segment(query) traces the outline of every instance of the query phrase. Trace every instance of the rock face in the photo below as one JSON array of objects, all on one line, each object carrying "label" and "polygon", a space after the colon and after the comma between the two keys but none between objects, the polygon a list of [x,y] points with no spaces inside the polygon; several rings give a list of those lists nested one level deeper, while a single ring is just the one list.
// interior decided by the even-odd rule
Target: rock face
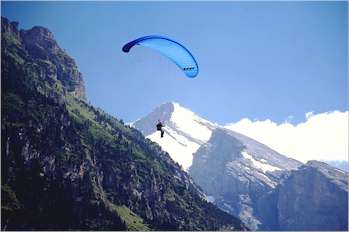
[{"label": "rock face", "polygon": [[[300,162],[285,156],[250,138],[207,121],[176,103],[167,103],[160,106],[145,117],[132,124],[151,140],[158,143],[164,150],[168,151],[172,158],[186,168],[193,179],[202,189],[207,196],[207,200],[229,213],[240,218],[251,230],[263,230],[267,231],[276,230],[346,230],[348,225],[347,218],[347,195],[348,191],[347,178],[348,174],[342,171],[317,161],[312,161],[305,165]],[[155,123],[159,119],[165,122],[167,133],[164,138],[160,138],[159,132],[155,132]]]},{"label": "rock face", "polygon": [[2,91],[1,96],[1,153],[2,157],[1,170],[1,209],[1,230],[186,230],[247,230],[241,221],[224,212],[205,200],[187,173],[182,170],[158,145],[145,138],[139,131],[125,125],[120,121],[83,101],[84,95],[82,78],[72,59],[61,50],[47,29],[39,27],[19,32],[16,24],[2,17],[1,78]]},{"label": "rock face", "polygon": [[296,168],[302,164],[295,160],[286,157],[276,152],[262,144],[251,139],[243,135],[221,128],[217,128],[213,132],[210,140],[198,149],[194,156],[193,164],[190,168],[189,173],[194,180],[205,192],[216,205],[229,213],[239,217],[250,229],[257,230],[262,223],[261,219],[257,215],[257,211],[256,206],[261,196],[273,190],[283,177],[285,172]]},{"label": "rock face", "polygon": [[65,53],[59,46],[55,40],[53,34],[46,28],[36,26],[28,30],[18,30],[18,22],[9,22],[6,18],[2,18],[2,33],[7,32],[14,40],[10,40],[15,43],[17,42],[23,44],[23,53],[41,62],[39,69],[42,69],[42,76],[45,72],[49,78],[55,80],[59,80],[66,88],[70,93],[79,98],[84,100],[86,99],[85,92],[85,88],[83,78],[76,65],[74,60]]},{"label": "rock face", "polygon": [[301,230],[304,231],[317,231],[321,230],[328,231],[333,231],[340,230],[344,231],[348,229],[348,175],[347,173],[329,166],[325,163],[310,160],[307,164],[292,172],[290,176],[278,187],[277,213],[279,228],[284,230],[295,231]]},{"label": "rock face", "polygon": [[250,229],[257,230],[321,231],[334,230],[347,230],[348,224],[348,174],[321,162],[311,161],[304,165],[297,161],[290,159],[243,135],[228,130],[216,129],[208,142],[201,146],[195,154],[192,166],[190,168],[189,173],[194,180],[204,191],[208,195],[210,200],[222,209],[233,215],[238,216]]}]

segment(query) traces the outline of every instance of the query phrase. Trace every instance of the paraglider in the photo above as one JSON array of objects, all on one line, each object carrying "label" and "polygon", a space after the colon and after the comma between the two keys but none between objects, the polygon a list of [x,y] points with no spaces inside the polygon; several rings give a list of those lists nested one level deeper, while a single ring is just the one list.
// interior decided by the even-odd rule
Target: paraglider
[{"label": "paraglider", "polygon": [[192,78],[196,77],[199,71],[197,62],[191,52],[181,44],[172,39],[161,36],[145,36],[134,40],[126,44],[122,48],[123,52],[128,53],[133,46],[138,45],[150,48],[160,53],[168,58],[172,61],[184,72],[187,77]]},{"label": "paraglider", "polygon": [[161,137],[165,136],[164,135],[165,130],[164,132],[164,126],[160,120],[158,120],[158,122],[156,126],[158,132],[159,130],[161,133]]}]

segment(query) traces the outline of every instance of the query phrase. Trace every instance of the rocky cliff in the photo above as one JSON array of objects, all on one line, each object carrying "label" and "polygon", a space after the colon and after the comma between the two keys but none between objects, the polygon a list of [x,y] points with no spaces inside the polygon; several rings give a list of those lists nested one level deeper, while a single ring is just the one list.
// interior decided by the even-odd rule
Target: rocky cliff
[{"label": "rocky cliff", "polygon": [[[68,56],[64,50],[60,48],[53,35],[47,28],[36,26],[28,30],[18,30],[18,22],[9,22],[6,18],[2,18],[2,33],[6,39],[1,41],[5,51],[11,49],[16,50],[17,60],[19,63],[24,65],[25,60],[21,60],[25,57],[27,59],[35,58],[36,61],[39,62],[37,69],[40,69],[41,75],[46,75],[51,84],[58,80],[64,85],[65,90],[77,97],[84,100],[86,99],[84,81],[81,73],[79,72],[75,62],[70,56]],[[15,45],[19,45],[16,49]]]},{"label": "rocky cliff", "polygon": [[2,184],[1,189],[1,226],[2,230],[243,230],[247,229],[241,221],[220,210],[210,203],[206,202],[188,175],[156,144],[148,140],[138,131],[124,125],[122,121],[116,119],[86,103],[82,77],[73,61],[58,45],[53,36],[47,29],[40,27],[19,31],[16,24],[2,17],[1,80],[2,89],[1,94],[1,152],[2,156],[1,171]]},{"label": "rocky cliff", "polygon": [[290,176],[277,188],[278,195],[277,204],[277,214],[279,229],[293,231],[317,231],[321,230],[325,231],[348,230],[348,174],[340,170],[334,168],[324,163],[316,161],[309,161],[307,164],[292,172]]},{"label": "rocky cliff", "polygon": [[257,230],[321,231],[326,230],[347,230],[348,224],[348,174],[319,161],[311,161],[304,165],[299,162],[284,156],[272,150],[260,143],[243,135],[225,129],[215,129],[209,141],[201,146],[194,155],[193,163],[189,171],[194,180],[204,191],[208,195],[208,199],[227,212],[239,217],[250,229]]},{"label": "rocky cliff", "polygon": [[210,200],[222,209],[240,218],[250,229],[257,230],[263,222],[257,214],[256,205],[260,197],[274,189],[276,186],[289,170],[295,169],[302,164],[295,160],[286,157],[258,142],[243,135],[221,128],[217,128],[213,132],[209,141],[200,147],[194,155],[193,163],[190,168],[189,173],[194,180],[205,192],[210,198]]}]

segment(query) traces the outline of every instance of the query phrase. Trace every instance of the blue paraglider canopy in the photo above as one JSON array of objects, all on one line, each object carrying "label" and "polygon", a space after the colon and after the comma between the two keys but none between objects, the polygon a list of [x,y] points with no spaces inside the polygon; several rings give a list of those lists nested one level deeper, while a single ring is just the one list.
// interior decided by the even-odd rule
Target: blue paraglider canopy
[{"label": "blue paraglider canopy", "polygon": [[139,45],[150,48],[157,51],[168,58],[172,61],[185,73],[187,77],[193,78],[197,76],[199,70],[198,65],[195,59],[188,49],[187,49],[181,44],[171,39],[161,36],[146,36],[134,40],[124,45],[122,49],[124,52],[128,53],[133,46]]}]

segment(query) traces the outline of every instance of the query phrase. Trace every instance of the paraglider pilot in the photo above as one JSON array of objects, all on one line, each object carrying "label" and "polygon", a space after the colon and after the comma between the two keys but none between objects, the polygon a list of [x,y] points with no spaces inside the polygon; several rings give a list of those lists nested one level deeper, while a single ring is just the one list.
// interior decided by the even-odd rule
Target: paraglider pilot
[{"label": "paraglider pilot", "polygon": [[163,127],[164,127],[161,121],[159,119],[158,122],[156,126],[158,132],[159,130],[161,133],[161,137],[165,136],[164,135],[164,131],[165,132]]}]

